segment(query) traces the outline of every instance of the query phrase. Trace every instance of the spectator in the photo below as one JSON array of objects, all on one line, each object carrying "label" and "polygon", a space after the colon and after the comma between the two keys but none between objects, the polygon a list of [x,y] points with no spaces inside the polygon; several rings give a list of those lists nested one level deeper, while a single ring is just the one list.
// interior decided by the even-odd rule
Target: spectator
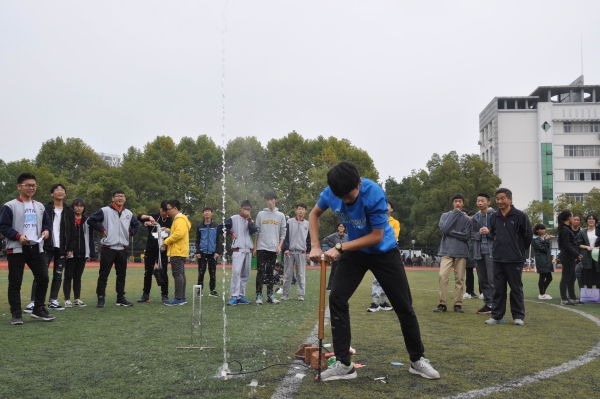
[{"label": "spectator", "polygon": [[550,295],[546,294],[547,289],[552,280],[552,272],[553,270],[551,258],[551,247],[550,236],[546,232],[546,226],[540,223],[535,225],[534,230],[535,235],[532,242],[532,246],[535,258],[535,263],[537,266],[537,273],[539,273],[539,279],[538,284],[539,292],[538,299],[545,300],[549,300],[553,298]]},{"label": "spectator", "polygon": [[[348,241],[345,227],[343,223],[338,223],[337,227],[336,225],[337,232],[330,235],[324,238],[323,243],[330,248],[334,248],[338,243],[342,244]],[[326,291],[328,292],[332,291],[334,278],[338,264],[337,259],[332,261],[330,274]]]},{"label": "spectator", "polygon": [[173,220],[171,231],[170,235],[165,239],[161,249],[167,251],[167,256],[170,257],[172,273],[175,285],[175,290],[174,299],[163,303],[168,306],[172,306],[183,305],[187,303],[186,296],[186,290],[185,261],[189,255],[189,232],[191,228],[191,224],[188,219],[181,211],[181,202],[175,198],[167,202],[166,210],[168,214]]},{"label": "spectator", "polygon": [[208,266],[209,280],[210,297],[218,297],[216,290],[216,260],[220,254],[219,225],[212,219],[213,209],[207,206],[203,208],[203,222],[199,223],[196,228],[196,256],[198,259],[198,285],[204,285],[204,277]]},{"label": "spectator", "polygon": [[307,208],[303,202],[296,205],[296,218],[290,218],[287,222],[286,233],[282,248],[285,257],[284,274],[284,283],[282,300],[288,300],[291,290],[292,277],[295,264],[297,273],[297,286],[298,300],[303,302],[305,294],[306,253],[310,253],[310,235],[308,229],[308,221],[304,219]]}]

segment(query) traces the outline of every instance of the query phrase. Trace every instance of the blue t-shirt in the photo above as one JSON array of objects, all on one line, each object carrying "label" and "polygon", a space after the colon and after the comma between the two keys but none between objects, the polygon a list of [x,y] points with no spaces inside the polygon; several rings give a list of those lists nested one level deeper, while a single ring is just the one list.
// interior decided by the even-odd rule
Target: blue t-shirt
[{"label": "blue t-shirt", "polygon": [[384,229],[384,235],[381,242],[373,246],[361,249],[361,251],[372,254],[379,254],[389,251],[397,246],[394,231],[389,223],[387,213],[387,198],[382,188],[374,182],[366,178],[362,178],[362,184],[359,190],[359,194],[354,204],[349,206],[331,192],[329,186],[320,194],[320,198],[317,204],[322,210],[331,209],[346,227],[349,241],[356,239],[369,234],[373,228],[378,229]]}]

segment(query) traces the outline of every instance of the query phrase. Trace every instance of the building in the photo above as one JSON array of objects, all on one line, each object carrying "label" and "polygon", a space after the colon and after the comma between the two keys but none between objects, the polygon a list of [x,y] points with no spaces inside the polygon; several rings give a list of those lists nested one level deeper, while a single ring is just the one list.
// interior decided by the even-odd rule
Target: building
[{"label": "building", "polygon": [[114,167],[118,167],[121,165],[122,161],[122,156],[115,154],[99,153],[99,156],[104,160],[111,166]]},{"label": "building", "polygon": [[[480,128],[479,141],[481,158],[493,164],[493,172],[502,179],[502,186],[513,190],[514,206],[524,210],[532,200],[545,200],[553,203],[557,196],[564,194],[579,201],[594,187],[600,186],[600,85],[584,85],[584,76],[580,77],[568,86],[539,86],[528,96],[495,97],[479,115]],[[546,222],[553,227],[552,219],[545,216]]]}]

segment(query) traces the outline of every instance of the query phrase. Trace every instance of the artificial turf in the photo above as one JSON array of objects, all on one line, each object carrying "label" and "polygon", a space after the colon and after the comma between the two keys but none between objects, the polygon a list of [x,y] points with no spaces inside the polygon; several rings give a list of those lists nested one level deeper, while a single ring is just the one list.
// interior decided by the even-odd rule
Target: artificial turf
[{"label": "artificial turf", "polygon": [[[159,287],[153,287],[150,302],[127,308],[114,306],[114,271],[109,280],[106,309],[95,309],[95,284],[98,268],[88,268],[84,274],[82,298],[89,306],[54,312],[56,320],[49,323],[34,320],[25,315],[23,326],[11,326],[6,296],[0,297],[0,335],[2,342],[0,361],[0,397],[21,398],[134,398],[138,397],[179,398],[185,397],[226,398],[270,398],[288,371],[288,366],[279,366],[222,381],[217,372],[224,362],[222,299],[203,296],[203,341],[199,342],[199,330],[195,329],[195,345],[215,346],[206,350],[175,349],[190,344],[191,320],[191,286],[198,275],[195,269],[186,269],[188,284],[188,305],[172,307],[161,305]],[[371,277],[368,273],[350,303],[352,322],[352,346],[358,351],[354,361],[367,365],[359,370],[357,380],[317,383],[312,381],[312,372],[299,367],[298,373],[306,374],[294,398],[387,398],[444,397],[493,386],[559,365],[586,353],[600,341],[600,329],[593,321],[548,303],[557,304],[559,272],[547,292],[556,299],[540,302],[537,298],[537,273],[523,273],[527,317],[523,327],[513,326],[509,311],[504,325],[488,326],[483,323],[488,316],[474,314],[483,302],[476,299],[464,300],[465,314],[431,312],[437,304],[437,271],[421,270],[407,273],[427,355],[441,375],[441,380],[430,381],[408,373],[409,361],[394,311],[369,313]],[[226,350],[231,372],[256,370],[273,364],[291,362],[294,352],[307,337],[318,321],[318,271],[308,270],[306,302],[297,301],[293,285],[291,300],[278,305],[253,305],[227,307],[227,327]],[[600,394],[600,361],[596,359],[586,365],[548,379],[490,396],[495,398],[590,397]],[[141,295],[142,268],[129,268],[126,288],[128,299],[133,302]],[[21,294],[25,307],[30,292],[31,274],[27,271]],[[600,319],[600,305],[584,305],[576,308]],[[0,269],[0,292],[6,293],[8,272]],[[252,273],[247,292],[254,292],[256,272]],[[332,342],[328,326],[324,342]],[[221,274],[219,270],[217,289],[221,294]],[[248,387],[252,378],[258,381],[258,387]],[[373,378],[388,376],[387,384]],[[404,366],[393,366],[390,362],[403,362]]]}]

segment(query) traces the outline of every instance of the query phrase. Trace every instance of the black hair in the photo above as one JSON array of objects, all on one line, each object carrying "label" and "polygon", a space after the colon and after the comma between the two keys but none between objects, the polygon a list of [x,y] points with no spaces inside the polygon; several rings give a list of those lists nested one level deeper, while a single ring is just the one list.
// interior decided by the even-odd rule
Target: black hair
[{"label": "black hair", "polygon": [[495,193],[496,197],[499,194],[503,193],[505,194],[507,198],[512,199],[512,191],[506,188],[499,188]]},{"label": "black hair", "polygon": [[168,200],[163,200],[162,202],[161,200],[160,208],[166,211],[168,202]]},{"label": "black hair", "polygon": [[245,207],[249,207],[252,208],[252,206],[249,200],[246,199],[246,200],[241,201],[240,206],[241,208]]},{"label": "black hair", "polygon": [[276,193],[272,191],[268,191],[264,193],[264,199],[267,200],[273,199],[277,200],[278,198]]},{"label": "black hair", "polygon": [[300,207],[304,208],[306,211],[307,207],[305,203],[297,203],[295,207],[297,208]]},{"label": "black hair", "polygon": [[580,219],[580,223],[582,219],[581,215],[577,214],[573,214],[573,218],[577,217]]},{"label": "black hair", "polygon": [[118,194],[122,194],[125,195],[125,192],[123,190],[119,189],[115,190],[114,190],[112,194],[112,197],[114,197]]},{"label": "black hair", "polygon": [[203,206],[202,212],[204,212],[208,210],[211,210],[209,211],[214,212],[212,208],[209,206],[205,206],[204,208]]},{"label": "black hair", "polygon": [[594,219],[596,224],[598,223],[598,219],[596,215],[594,214],[588,214],[586,217],[586,223],[587,221],[591,216]]},{"label": "black hair", "polygon": [[476,212],[472,210],[467,212],[468,216],[472,216],[476,214],[478,212]]},{"label": "black hair", "polygon": [[67,191],[65,186],[61,183],[55,183],[57,184],[53,184],[50,189],[50,193],[52,194],[58,187],[62,187],[66,194],[66,190]]},{"label": "black hair", "polygon": [[356,166],[352,163],[348,161],[342,161],[330,169],[327,174],[327,184],[334,195],[339,198],[343,197],[358,187],[360,180],[360,174]]},{"label": "black hair", "polygon": [[73,210],[75,206],[78,205],[83,205],[84,209],[82,213],[83,215],[85,212],[85,203],[84,199],[78,197],[72,200],[71,207]]},{"label": "black hair", "polygon": [[344,228],[345,230],[346,228],[343,222],[338,222],[338,224],[336,226],[336,231],[337,229],[341,224]]},{"label": "black hair", "polygon": [[490,195],[485,192],[481,192],[477,194],[477,197],[484,197],[488,199],[489,201],[490,199]]},{"label": "black hair", "polygon": [[390,206],[392,209],[393,211],[394,209],[394,205],[392,201],[390,200],[387,201],[387,202]]},{"label": "black hair", "polygon": [[563,223],[570,217],[572,216],[572,212],[569,210],[563,210],[558,214],[557,219],[559,227],[566,225]]},{"label": "black hair", "polygon": [[545,231],[546,227],[544,224],[540,223],[539,223],[534,226],[534,232],[537,236],[539,230],[544,229]]},{"label": "black hair", "polygon": [[37,182],[36,176],[31,173],[27,172],[23,173],[21,173],[17,178],[17,183],[22,185],[23,181],[31,179],[35,180]]},{"label": "black hair", "polygon": [[179,200],[175,199],[172,199],[168,201],[168,205],[169,205],[173,208],[175,208],[180,211],[181,209],[181,203]]},{"label": "black hair", "polygon": [[455,193],[457,194],[454,194],[452,198],[452,202],[457,199],[461,199],[464,205],[465,201],[465,197],[461,194],[459,193]]}]

